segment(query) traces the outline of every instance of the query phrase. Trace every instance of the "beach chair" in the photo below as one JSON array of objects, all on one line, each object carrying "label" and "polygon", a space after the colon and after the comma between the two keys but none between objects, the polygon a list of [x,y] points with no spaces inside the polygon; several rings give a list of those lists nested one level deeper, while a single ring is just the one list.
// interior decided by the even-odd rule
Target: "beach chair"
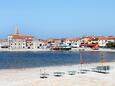
[{"label": "beach chair", "polygon": [[44,79],[47,78],[48,78],[49,74],[45,73],[41,73],[43,74],[40,74],[40,78]]},{"label": "beach chair", "polygon": [[76,73],[76,71],[68,71],[68,74],[71,75],[75,75]]},{"label": "beach chair", "polygon": [[84,74],[85,74],[91,70],[86,69],[82,69],[77,73]]},{"label": "beach chair", "polygon": [[66,73],[62,72],[54,72],[54,76],[56,77],[60,77],[64,75]]},{"label": "beach chair", "polygon": [[108,74],[110,69],[110,66],[97,66],[94,71],[95,72],[99,73]]},{"label": "beach chair", "polygon": [[77,73],[84,74],[88,73],[87,72],[86,70],[82,69]]}]

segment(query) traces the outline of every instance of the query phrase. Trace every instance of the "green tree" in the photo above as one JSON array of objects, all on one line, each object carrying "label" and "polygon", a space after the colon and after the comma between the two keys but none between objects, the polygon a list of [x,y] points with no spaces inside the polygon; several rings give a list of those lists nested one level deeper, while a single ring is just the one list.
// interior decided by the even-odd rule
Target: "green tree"
[{"label": "green tree", "polygon": [[108,43],[107,44],[107,48],[115,48],[115,42],[110,42]]},{"label": "green tree", "polygon": [[96,38],[92,38],[91,40],[94,41],[98,41],[100,39]]}]

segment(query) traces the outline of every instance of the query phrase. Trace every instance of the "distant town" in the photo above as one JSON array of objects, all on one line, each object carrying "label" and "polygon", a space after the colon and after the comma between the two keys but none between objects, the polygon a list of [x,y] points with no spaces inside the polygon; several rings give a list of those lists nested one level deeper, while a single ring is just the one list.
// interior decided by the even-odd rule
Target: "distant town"
[{"label": "distant town", "polygon": [[67,50],[81,48],[89,48],[93,50],[98,50],[100,48],[114,48],[115,46],[115,36],[87,36],[77,37],[61,38],[49,38],[45,40],[38,38],[35,37],[31,35],[26,34],[26,35],[19,32],[19,28],[16,28],[16,30],[13,34],[7,35],[9,36],[5,39],[0,39],[0,50],[5,50],[3,49],[12,50],[18,49],[27,50],[42,49],[57,50]]}]

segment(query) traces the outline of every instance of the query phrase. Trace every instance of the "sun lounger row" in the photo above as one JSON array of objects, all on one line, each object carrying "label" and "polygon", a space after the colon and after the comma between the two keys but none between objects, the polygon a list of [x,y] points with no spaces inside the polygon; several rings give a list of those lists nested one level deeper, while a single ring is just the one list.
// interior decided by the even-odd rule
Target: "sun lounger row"
[{"label": "sun lounger row", "polygon": [[[94,72],[106,74],[109,73],[110,67],[111,66],[97,66],[96,68],[92,68],[92,70],[91,71]],[[86,69],[82,69],[78,71],[73,71],[75,70],[71,71],[68,71],[67,74],[70,75],[76,75],[76,73],[80,74],[84,74],[90,71],[90,70]],[[53,72],[53,76],[56,77],[61,77],[67,73],[63,72]],[[41,73],[40,76],[40,78],[44,78],[42,79],[48,78],[49,74],[47,73]]]},{"label": "sun lounger row", "polygon": [[[70,75],[76,75],[76,73],[79,73],[84,74],[88,71],[85,70],[83,70],[79,72],[75,71],[69,71],[67,72],[69,76]],[[53,75],[55,77],[62,77],[64,74],[65,76],[65,72],[54,72]],[[49,74],[47,73],[42,73],[40,74],[40,78],[44,79],[47,78],[48,78]]]}]

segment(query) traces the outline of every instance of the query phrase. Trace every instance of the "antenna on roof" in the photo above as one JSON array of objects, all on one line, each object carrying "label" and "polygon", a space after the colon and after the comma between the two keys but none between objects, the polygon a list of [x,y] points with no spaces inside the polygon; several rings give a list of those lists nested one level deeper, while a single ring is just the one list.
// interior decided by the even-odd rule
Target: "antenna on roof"
[{"label": "antenna on roof", "polygon": [[19,28],[17,24],[15,32],[17,34],[19,34]]}]

